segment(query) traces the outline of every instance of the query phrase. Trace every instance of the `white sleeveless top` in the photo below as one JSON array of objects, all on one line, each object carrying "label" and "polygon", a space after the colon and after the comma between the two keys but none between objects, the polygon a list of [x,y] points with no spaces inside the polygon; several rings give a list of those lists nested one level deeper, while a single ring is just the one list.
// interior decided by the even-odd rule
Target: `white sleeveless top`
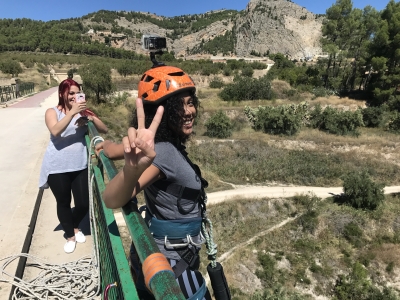
[{"label": "white sleeveless top", "polygon": [[[60,136],[54,136],[50,133],[50,140],[43,159],[39,181],[39,187],[48,188],[47,180],[49,174],[53,174],[70,172],[82,170],[87,167],[87,149],[85,139],[85,135],[87,131],[87,126],[83,126],[79,127],[73,124],[82,116],[78,113],[71,121],[67,127]],[[58,121],[65,117],[65,114],[56,107],[52,107],[56,112]]]}]

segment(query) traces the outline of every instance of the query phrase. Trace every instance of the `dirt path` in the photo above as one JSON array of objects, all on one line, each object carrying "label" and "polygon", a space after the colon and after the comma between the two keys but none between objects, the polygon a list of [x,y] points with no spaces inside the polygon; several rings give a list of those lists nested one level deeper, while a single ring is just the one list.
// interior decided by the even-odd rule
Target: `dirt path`
[{"label": "dirt path", "polygon": [[[316,196],[323,199],[329,197],[336,195],[340,195],[343,191],[343,187],[322,187],[300,186],[233,186],[234,189],[225,191],[221,191],[207,194],[208,200],[207,205],[213,205],[225,201],[230,201],[239,198],[243,199],[269,197],[267,198],[284,197],[292,197],[298,194],[303,194],[312,193]],[[393,186],[384,188],[385,194],[398,193],[400,192],[400,186]]]}]

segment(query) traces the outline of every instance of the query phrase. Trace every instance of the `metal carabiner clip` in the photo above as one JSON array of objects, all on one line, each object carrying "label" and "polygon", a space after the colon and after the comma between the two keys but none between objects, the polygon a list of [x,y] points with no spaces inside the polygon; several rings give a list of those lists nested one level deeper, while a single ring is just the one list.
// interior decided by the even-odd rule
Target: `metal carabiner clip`
[{"label": "metal carabiner clip", "polygon": [[190,245],[191,244],[195,246],[199,247],[203,244],[205,243],[205,239],[201,231],[200,232],[200,243],[195,243],[190,235],[188,235],[188,241],[190,241]]},{"label": "metal carabiner clip", "polygon": [[180,248],[188,246],[190,243],[190,235],[187,235],[186,238],[187,238],[187,242],[185,243],[181,243],[171,244],[168,240],[166,235],[165,238],[164,243],[167,248]]}]

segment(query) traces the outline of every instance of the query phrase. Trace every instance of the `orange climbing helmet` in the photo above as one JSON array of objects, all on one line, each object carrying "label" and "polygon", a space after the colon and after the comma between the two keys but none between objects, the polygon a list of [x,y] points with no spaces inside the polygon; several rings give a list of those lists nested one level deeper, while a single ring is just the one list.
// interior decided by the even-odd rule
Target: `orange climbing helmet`
[{"label": "orange climbing helmet", "polygon": [[138,85],[138,97],[142,99],[144,104],[159,104],[167,98],[175,94],[185,91],[191,91],[194,93],[196,90],[193,80],[182,70],[176,67],[168,66],[158,66],[150,69],[144,73]]}]

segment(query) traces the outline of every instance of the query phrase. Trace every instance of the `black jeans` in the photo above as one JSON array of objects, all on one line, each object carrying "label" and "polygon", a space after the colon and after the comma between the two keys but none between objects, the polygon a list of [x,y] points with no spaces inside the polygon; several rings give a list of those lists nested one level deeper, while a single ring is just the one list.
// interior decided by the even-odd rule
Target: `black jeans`
[{"label": "black jeans", "polygon": [[[73,237],[75,235],[74,228],[78,228],[79,224],[87,213],[89,209],[88,171],[87,168],[83,170],[72,172],[53,174],[48,175],[48,183],[57,201],[57,216],[66,234],[67,238]],[[73,211],[71,209],[71,190],[74,198],[75,207]]]}]

